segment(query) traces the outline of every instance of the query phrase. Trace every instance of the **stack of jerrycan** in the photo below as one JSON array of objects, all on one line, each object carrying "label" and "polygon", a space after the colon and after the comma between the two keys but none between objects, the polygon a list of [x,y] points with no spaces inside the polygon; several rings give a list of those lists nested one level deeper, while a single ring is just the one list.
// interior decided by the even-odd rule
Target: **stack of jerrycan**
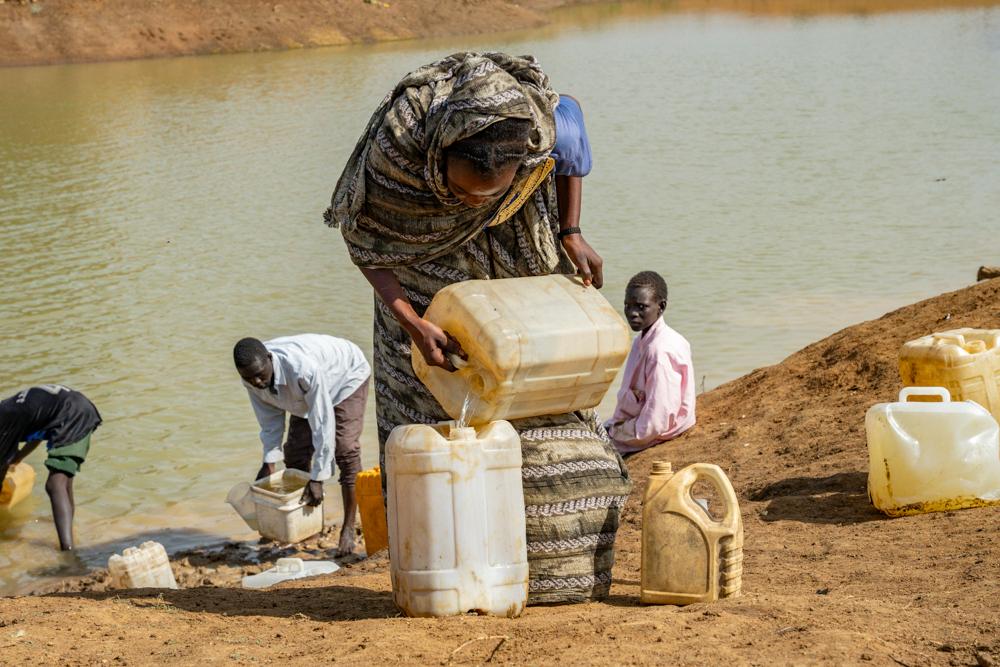
[{"label": "stack of jerrycan", "polygon": [[[700,463],[693,464],[674,474],[670,463],[657,461],[653,464],[643,502],[641,574],[641,599],[642,603],[683,605],[737,596],[741,593],[742,571],[743,525],[736,494],[724,472],[716,465]],[[692,495],[692,490],[698,479],[705,479],[714,485],[724,506],[721,519],[716,521]]]},{"label": "stack of jerrycan", "polygon": [[575,277],[556,275],[539,277],[468,281],[447,286],[436,295],[423,316],[457,339],[469,359],[452,361],[461,369],[453,373],[428,366],[413,345],[413,370],[451,417],[461,423],[398,426],[386,443],[387,500],[391,573],[396,604],[411,616],[439,616],[474,611],[517,617],[526,605],[528,577],[520,440],[508,419],[561,413],[594,407],[601,401],[629,352],[630,336],[624,321],[594,287],[586,287]]},{"label": "stack of jerrycan", "polygon": [[942,387],[908,387],[901,390],[898,402],[876,404],[866,414],[866,429],[869,452],[869,495],[876,508],[891,516],[950,510],[1000,503],[1000,429],[996,420],[984,407],[972,401],[952,402],[948,390]]}]

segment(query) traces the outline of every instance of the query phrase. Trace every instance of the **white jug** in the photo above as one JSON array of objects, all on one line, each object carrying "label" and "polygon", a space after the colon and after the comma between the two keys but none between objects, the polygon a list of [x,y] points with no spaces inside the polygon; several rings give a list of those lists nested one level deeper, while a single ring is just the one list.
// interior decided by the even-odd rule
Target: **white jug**
[{"label": "white jug", "polygon": [[[907,387],[900,392],[899,402],[878,404],[869,409],[865,421],[869,454],[868,494],[877,509],[892,516],[949,510],[1000,503],[1000,425],[984,407],[971,401],[951,402],[949,391],[941,387]],[[941,402],[907,401],[911,397],[932,397],[940,397]]]},{"label": "white jug", "polygon": [[165,588],[174,589],[178,588],[166,551],[160,543],[148,541],[139,546],[126,548],[121,555],[114,554],[109,558],[108,565],[112,588],[130,589],[135,588]]},{"label": "white jug", "polygon": [[454,421],[435,425],[405,425],[394,428],[386,444],[387,497],[391,579],[396,603],[408,616],[439,616],[461,614],[470,611],[513,617],[520,615],[527,601],[528,570],[519,436],[509,422],[499,421],[477,428],[456,428]]}]

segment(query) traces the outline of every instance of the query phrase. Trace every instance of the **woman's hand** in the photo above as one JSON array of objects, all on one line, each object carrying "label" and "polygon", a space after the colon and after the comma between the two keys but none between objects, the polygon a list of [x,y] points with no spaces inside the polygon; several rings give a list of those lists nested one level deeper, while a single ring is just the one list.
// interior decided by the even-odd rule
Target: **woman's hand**
[{"label": "woman's hand", "polygon": [[424,319],[419,319],[414,323],[413,328],[410,332],[413,342],[418,348],[425,361],[428,365],[442,368],[453,373],[456,369],[449,358],[449,355],[456,355],[462,359],[468,359],[467,354],[456,339],[436,325]]},{"label": "woman's hand", "polygon": [[580,234],[571,234],[562,238],[562,246],[575,266],[585,285],[592,285],[600,289],[603,285],[603,260],[598,254]]}]

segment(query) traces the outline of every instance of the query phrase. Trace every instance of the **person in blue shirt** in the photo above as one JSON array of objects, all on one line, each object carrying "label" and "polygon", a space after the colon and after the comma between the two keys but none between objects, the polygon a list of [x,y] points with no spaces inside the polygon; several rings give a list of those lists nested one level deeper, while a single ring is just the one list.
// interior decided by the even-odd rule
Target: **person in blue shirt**
[{"label": "person in blue shirt", "polygon": [[[373,370],[381,460],[389,433],[398,425],[448,420],[449,416],[413,372],[411,354],[421,354],[428,364],[454,371],[452,359],[463,354],[458,342],[423,315],[437,291],[455,282],[575,273],[583,284],[602,287],[603,262],[581,230],[582,182],[591,169],[591,154],[580,102],[556,91],[534,57],[505,54],[458,52],[406,74],[376,109],[343,170],[324,218],[330,226],[340,227],[349,256],[376,291]],[[529,577],[529,604],[578,601],[604,598],[609,591],[619,513],[631,485],[624,467],[592,410],[512,421],[521,438]]]}]

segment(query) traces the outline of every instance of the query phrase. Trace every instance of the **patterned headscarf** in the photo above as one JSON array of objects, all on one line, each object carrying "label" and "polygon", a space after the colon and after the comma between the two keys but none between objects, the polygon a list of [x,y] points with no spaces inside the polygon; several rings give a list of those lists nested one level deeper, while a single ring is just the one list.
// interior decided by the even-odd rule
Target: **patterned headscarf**
[{"label": "patterned headscarf", "polygon": [[[341,175],[324,218],[331,227],[340,226],[354,264],[375,268],[405,266],[423,263],[447,253],[479,233],[493,219],[506,199],[482,208],[471,208],[461,204],[447,188],[444,170],[444,149],[502,119],[515,118],[532,120],[527,156],[517,173],[511,192],[524,188],[534,170],[547,159],[555,143],[554,110],[558,98],[533,56],[515,57],[500,53],[459,53],[409,73],[383,101],[373,115]],[[548,223],[521,214],[506,222],[533,228],[523,230],[546,263],[552,263],[557,252],[546,229],[535,229]]]}]

